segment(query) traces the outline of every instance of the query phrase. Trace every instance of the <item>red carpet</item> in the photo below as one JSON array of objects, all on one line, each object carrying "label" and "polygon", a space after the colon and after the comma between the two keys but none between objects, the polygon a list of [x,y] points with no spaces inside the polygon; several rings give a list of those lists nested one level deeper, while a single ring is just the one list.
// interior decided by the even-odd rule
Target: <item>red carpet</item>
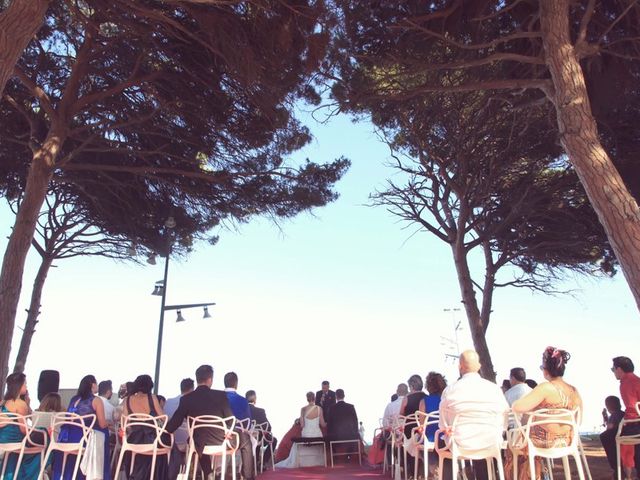
[{"label": "red carpet", "polygon": [[257,477],[261,480],[323,480],[327,479],[338,480],[346,480],[369,479],[378,478],[382,477],[381,468],[373,469],[367,466],[357,466],[337,465],[333,468],[315,467],[311,467],[295,469],[279,469],[275,471],[270,470],[265,472]]}]

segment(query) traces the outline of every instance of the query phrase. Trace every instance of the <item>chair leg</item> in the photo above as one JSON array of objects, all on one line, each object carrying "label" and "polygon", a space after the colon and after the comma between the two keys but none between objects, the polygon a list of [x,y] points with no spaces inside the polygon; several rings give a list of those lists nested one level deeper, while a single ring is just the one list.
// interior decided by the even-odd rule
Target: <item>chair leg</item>
[{"label": "chair leg", "polygon": [[[505,474],[501,456],[496,459],[497,460],[498,474],[498,476],[500,480],[505,480]],[[518,479],[514,477],[514,480],[516,480]]]},{"label": "chair leg", "polygon": [[79,449],[79,451],[75,459],[73,473],[71,479],[71,480],[75,480],[77,479],[77,475],[79,468],[80,462],[81,464],[82,454],[84,453],[82,449]]},{"label": "chair leg", "polygon": [[236,469],[237,471],[236,464],[236,459],[235,452],[232,456],[231,462],[232,466],[232,480],[236,480]]},{"label": "chair leg", "polygon": [[535,456],[530,453],[529,451],[528,460],[530,472],[530,476],[531,480],[536,478],[535,469]]},{"label": "chair leg", "polygon": [[50,449],[47,449],[45,454],[41,461],[41,466],[38,477],[37,476],[38,480],[42,480],[44,476],[44,472],[46,468],[46,460],[51,453],[52,453]]},{"label": "chair leg", "polygon": [[458,461],[456,457],[452,457],[451,461],[452,465],[452,480],[457,480],[458,478],[458,470],[459,468]]},{"label": "chair leg", "polygon": [[125,452],[121,448],[118,456],[117,467],[113,475],[114,478],[117,479],[118,474],[120,471],[122,467],[122,465],[124,454]]},{"label": "chair leg", "polygon": [[493,466],[493,459],[491,458],[486,458],[485,461],[487,466],[487,470],[488,480],[495,480],[495,474]]},{"label": "chair leg", "polygon": [[574,455],[574,459],[576,463],[576,466],[578,473],[579,480],[585,480],[584,469],[583,470],[582,460],[580,455]]},{"label": "chair leg", "polygon": [[154,479],[155,469],[157,456],[157,452],[154,451],[153,456],[152,454],[151,467],[150,475],[149,479],[152,480]]},{"label": "chair leg", "polygon": [[4,480],[4,477],[7,465],[10,458],[10,452],[5,452],[3,459],[2,465],[2,469],[0,473],[0,480]]},{"label": "chair leg", "polygon": [[564,456],[566,457],[562,457],[563,468],[565,477],[565,479],[569,480],[571,479],[571,475],[569,461],[568,457]]},{"label": "chair leg", "polygon": [[621,473],[621,463],[620,448],[620,444],[617,440],[616,443],[616,449],[617,469],[617,480],[622,480]]},{"label": "chair leg", "polygon": [[579,446],[581,461],[582,461],[584,466],[584,470],[586,470],[586,476],[588,480],[592,480],[592,478],[588,464],[587,458],[582,444],[580,440]]}]

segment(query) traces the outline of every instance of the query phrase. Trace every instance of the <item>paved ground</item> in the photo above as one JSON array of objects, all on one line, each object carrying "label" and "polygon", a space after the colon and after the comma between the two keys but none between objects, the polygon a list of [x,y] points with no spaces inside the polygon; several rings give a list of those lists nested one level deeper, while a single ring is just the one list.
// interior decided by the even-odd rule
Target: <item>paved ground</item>
[{"label": "paved ground", "polygon": [[[283,469],[265,472],[259,476],[259,480],[350,480],[391,478],[388,476],[382,477],[382,473],[380,468],[375,469],[368,466],[359,467],[355,466],[339,465],[334,468],[313,467],[296,469]],[[612,473],[598,439],[583,442],[593,480],[612,480]],[[554,475],[554,479],[563,479],[562,462],[557,460]],[[573,462],[571,461],[572,479],[578,478]]]}]

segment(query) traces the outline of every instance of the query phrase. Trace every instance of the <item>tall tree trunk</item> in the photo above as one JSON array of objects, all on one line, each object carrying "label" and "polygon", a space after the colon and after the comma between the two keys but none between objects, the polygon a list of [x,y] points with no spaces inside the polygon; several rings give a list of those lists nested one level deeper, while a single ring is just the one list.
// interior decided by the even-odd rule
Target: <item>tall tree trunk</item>
[{"label": "tall tree trunk", "polygon": [[55,163],[65,136],[53,130],[48,135],[42,147],[35,154],[30,166],[24,196],[17,214],[13,229],[7,245],[0,274],[0,392],[4,391],[4,384],[8,371],[9,360],[17,307],[21,291],[22,279],[26,257],[32,241],[38,216],[46,195],[53,172]]},{"label": "tall tree trunk", "polygon": [[3,92],[7,82],[13,74],[15,65],[30,41],[42,25],[50,0],[12,0],[9,5],[0,15],[0,97]]},{"label": "tall tree trunk", "polygon": [[562,144],[604,228],[637,304],[640,309],[640,210],[602,145],[598,135],[596,122],[592,113],[583,73],[570,37],[569,24],[569,0],[540,0],[540,18],[546,59],[555,89],[551,99],[555,106]]},{"label": "tall tree trunk", "polygon": [[471,334],[475,349],[480,358],[481,366],[481,372],[482,377],[495,382],[496,376],[494,369],[485,335],[486,329],[482,322],[467,259],[467,253],[463,245],[458,242],[453,242],[452,248],[455,266],[465,310],[467,316]]},{"label": "tall tree trunk", "polygon": [[40,311],[41,300],[43,288],[50,268],[53,261],[53,256],[46,254],[43,258],[34,281],[30,304],[25,325],[22,336],[13,371],[15,373],[23,373],[25,368],[26,362],[30,347],[32,338],[37,324]]}]

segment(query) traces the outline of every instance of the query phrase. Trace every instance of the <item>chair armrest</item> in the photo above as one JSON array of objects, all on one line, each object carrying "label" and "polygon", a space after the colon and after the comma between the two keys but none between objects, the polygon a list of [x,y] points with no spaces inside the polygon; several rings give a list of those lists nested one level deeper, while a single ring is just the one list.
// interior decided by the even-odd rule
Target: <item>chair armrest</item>
[{"label": "chair armrest", "polygon": [[507,446],[511,449],[521,449],[525,447],[527,443],[526,438],[525,428],[520,426],[507,430]]},{"label": "chair armrest", "polygon": [[439,452],[444,451],[450,451],[450,441],[448,444],[445,439],[444,441],[445,445],[442,448],[438,440],[439,437],[443,437],[444,439],[445,431],[439,429],[435,432],[434,437],[434,443],[435,451],[439,453]]},{"label": "chair armrest", "polygon": [[[169,437],[169,445],[165,444],[163,440],[162,441],[162,436],[161,434],[158,440],[159,445],[163,448],[172,448],[174,443],[174,434],[170,432]],[[164,433],[168,433],[165,431],[161,432]]]}]

